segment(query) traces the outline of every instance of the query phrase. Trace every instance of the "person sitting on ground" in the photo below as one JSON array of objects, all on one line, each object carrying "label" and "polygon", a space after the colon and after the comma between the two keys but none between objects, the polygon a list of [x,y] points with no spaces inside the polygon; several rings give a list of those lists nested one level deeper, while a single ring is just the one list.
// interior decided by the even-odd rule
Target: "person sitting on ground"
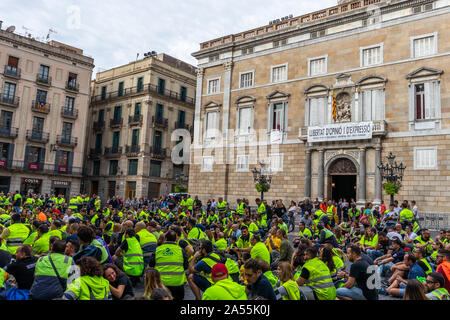
[{"label": "person sitting on ground", "polygon": [[383,288],[379,291],[382,294],[388,293],[393,296],[402,298],[405,294],[405,290],[409,280],[421,278],[426,277],[425,273],[422,268],[417,264],[415,256],[411,253],[406,254],[404,259],[405,264],[409,269],[407,279],[404,279],[403,275],[397,274],[392,283],[387,289]]},{"label": "person sitting on ground", "polygon": [[404,290],[403,300],[429,300],[425,294],[425,288],[424,286],[419,280],[415,279],[412,279],[408,280]]},{"label": "person sitting on ground", "polygon": [[174,300],[171,294],[169,289],[165,286],[161,280],[161,277],[159,271],[153,268],[148,267],[144,274],[144,281],[145,291],[144,296],[150,298],[154,290],[158,289],[159,288],[166,290],[168,292],[170,300]]},{"label": "person sitting on ground", "polygon": [[101,265],[96,259],[90,256],[82,256],[79,263],[80,267],[80,277],[75,279],[67,288],[63,296],[63,300],[112,300],[109,281],[103,278],[104,273]]},{"label": "person sitting on ground", "polygon": [[369,273],[370,267],[369,263],[361,258],[361,248],[357,245],[352,245],[347,248],[347,254],[348,258],[352,264],[350,268],[350,274],[346,271],[342,271],[337,274],[339,278],[345,276],[347,279],[343,287],[337,289],[337,297],[342,300],[378,300],[378,295],[376,289],[368,287],[369,282],[369,278],[373,274]]},{"label": "person sitting on ground", "polygon": [[36,263],[38,259],[32,255],[32,248],[28,245],[23,245],[18,248],[16,252],[16,260],[8,265],[3,269],[11,275],[14,276],[17,287],[8,290],[7,295],[7,300],[27,300],[31,288],[34,280],[35,269]]},{"label": "person sitting on ground", "polygon": [[273,288],[268,279],[264,275],[261,267],[257,260],[250,259],[244,264],[245,273],[245,277],[248,283],[246,289],[246,293],[250,301],[259,297],[263,298],[267,300],[276,300],[276,296]]},{"label": "person sitting on ground", "polygon": [[431,300],[450,300],[450,296],[449,292],[445,289],[445,280],[443,276],[439,273],[435,272],[431,272],[433,273],[428,274],[426,279],[426,283],[427,291],[426,297]]},{"label": "person sitting on ground", "polygon": [[109,286],[112,296],[112,300],[126,300],[135,296],[134,289],[132,284],[128,276],[123,272],[114,264],[105,264],[103,266],[104,274],[104,278],[109,281]]},{"label": "person sitting on ground", "polygon": [[203,293],[202,300],[247,300],[247,296],[246,292],[245,287],[233,281],[228,275],[228,271],[225,265],[220,263],[216,263],[212,269],[211,274],[211,278],[214,284],[211,286]]},{"label": "person sitting on ground", "polygon": [[296,282],[295,282],[290,263],[288,262],[280,262],[277,268],[277,272],[280,283],[280,286],[277,288],[279,293],[282,297],[282,300],[300,300],[300,291]]}]

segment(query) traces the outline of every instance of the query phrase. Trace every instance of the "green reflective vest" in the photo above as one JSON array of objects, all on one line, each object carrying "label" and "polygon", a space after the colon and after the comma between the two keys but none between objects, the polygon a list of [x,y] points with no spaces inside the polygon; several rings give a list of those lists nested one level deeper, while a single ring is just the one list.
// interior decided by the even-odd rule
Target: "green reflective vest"
[{"label": "green reflective vest", "polygon": [[217,205],[219,214],[224,213],[226,210],[227,202],[225,201],[224,201],[217,203]]},{"label": "green reflective vest", "polygon": [[74,300],[111,300],[112,297],[109,286],[109,281],[102,277],[98,277],[96,276],[92,277],[87,275],[76,279],[69,285],[65,294],[70,296]]},{"label": "green reflective vest", "polygon": [[130,238],[126,238],[128,245],[128,249],[123,255],[123,267],[124,271],[127,275],[134,276],[139,276],[143,274],[144,268],[143,252],[141,246],[135,236]]},{"label": "green reflective vest", "polygon": [[227,258],[225,265],[227,268],[229,274],[239,274],[240,270],[239,271],[239,266],[237,262],[229,258]]},{"label": "green reflective vest", "polygon": [[57,270],[59,275],[62,279],[67,280],[72,266],[73,265],[73,261],[71,257],[62,254],[56,253],[51,253],[50,255],[41,257],[38,260],[35,267],[35,277],[40,276],[57,277],[55,271],[50,262],[49,258],[50,256]]},{"label": "green reflective vest", "polygon": [[49,232],[47,232],[39,237],[34,243],[32,246],[32,251],[33,255],[40,254],[46,254],[49,252],[50,248],[50,236]]},{"label": "green reflective vest", "polygon": [[275,276],[271,270],[270,270],[264,273],[264,275],[269,281],[273,288],[275,288],[278,282],[278,278]]},{"label": "green reflective vest", "polygon": [[198,228],[197,227],[193,227],[190,231],[188,235],[188,239],[202,239],[206,238],[206,236],[204,232]]},{"label": "green reflective vest", "polygon": [[215,244],[219,250],[226,250],[228,246],[227,241],[223,238],[222,238],[218,240]]},{"label": "green reflective vest", "polygon": [[421,261],[426,265],[428,269],[425,272],[426,276],[427,275],[433,272],[433,270],[431,266],[427,260],[428,259],[424,258],[419,260]]},{"label": "green reflective vest", "polygon": [[228,279],[221,280],[214,284],[205,291],[202,297],[202,300],[219,300],[223,301],[240,300],[248,300],[245,290],[245,286],[243,286],[233,281],[229,277]]},{"label": "green reflective vest", "polygon": [[304,264],[303,268],[306,268],[309,272],[309,277],[306,282],[305,285],[312,288],[316,294],[319,300],[335,300],[336,296],[336,289],[334,285],[332,280],[330,271],[326,264],[316,257],[309,260]]},{"label": "green reflective vest", "polygon": [[270,253],[267,247],[264,243],[261,242],[257,242],[250,252],[252,260],[253,259],[266,261],[270,266]]},{"label": "green reflective vest", "polygon": [[412,222],[414,219],[414,213],[410,210],[406,208],[400,212],[400,220],[399,218],[400,223],[412,223]]},{"label": "green reflective vest", "polygon": [[106,226],[111,225],[111,228],[108,230],[104,232],[104,235],[108,236],[112,236],[113,233],[114,223],[113,221],[108,221],[105,226],[106,229]]},{"label": "green reflective vest", "polygon": [[8,214],[4,213],[0,214],[0,223],[3,224],[9,219],[11,218]]},{"label": "green reflective vest", "polygon": [[237,207],[237,212],[240,216],[244,216],[245,214],[245,205],[242,201]]},{"label": "green reflective vest", "polygon": [[0,288],[4,288],[4,284],[6,275],[6,271],[4,269],[0,268]]},{"label": "green reflective vest", "polygon": [[30,229],[23,224],[21,223],[15,223],[8,227],[9,231],[10,229],[10,234],[6,240],[6,245],[8,249],[9,252],[14,256],[17,250],[23,243],[28,237],[30,233]]},{"label": "green reflective vest", "polygon": [[[204,262],[212,269],[217,263],[221,263],[221,259],[220,256],[215,253],[212,252],[205,257],[200,260]],[[201,275],[206,278],[209,282],[213,284],[213,282],[211,278],[211,273],[201,272]]]},{"label": "green reflective vest", "polygon": [[108,258],[109,257],[105,247],[103,245],[99,240],[95,239],[91,242],[90,246],[91,245],[92,245],[100,249],[102,254],[100,263],[103,264]]},{"label": "green reflective vest", "polygon": [[450,296],[448,291],[444,288],[439,288],[435,290],[430,293],[437,297],[437,300],[450,300]]},{"label": "green reflective vest", "polygon": [[331,207],[327,207],[327,215],[331,222],[331,219],[333,219],[335,213],[334,212],[335,208],[334,205],[329,206]]},{"label": "green reflective vest", "polygon": [[[155,236],[147,230],[146,229],[142,229],[136,234],[139,235],[139,243],[142,249],[143,249],[149,246],[154,245],[157,243],[157,240]],[[144,256],[148,256],[152,253],[149,252],[148,253],[144,253]]]},{"label": "green reflective vest", "polygon": [[193,202],[194,202],[192,198],[188,198],[186,201],[187,207],[188,205],[188,210],[192,211],[193,209]]},{"label": "green reflective vest", "polygon": [[184,262],[182,250],[179,246],[172,242],[167,242],[162,245],[157,247],[155,258],[155,269],[159,271],[161,276],[161,280],[165,286],[179,286],[183,285],[187,281],[183,266]]},{"label": "green reflective vest", "polygon": [[307,228],[305,228],[302,232],[300,229],[299,233],[299,237],[304,237],[308,238],[313,236],[312,235],[311,231]]},{"label": "green reflective vest", "polygon": [[57,229],[49,231],[49,235],[52,236],[57,236],[61,241],[63,237],[62,232],[61,230]]},{"label": "green reflective vest", "polygon": [[300,300],[300,291],[296,282],[292,280],[289,280],[281,284],[281,286],[283,286],[286,290],[288,294],[287,296],[283,296],[283,300]]},{"label": "green reflective vest", "polygon": [[70,198],[69,205],[69,209],[73,210],[74,211],[78,209],[78,202],[76,198],[72,198],[71,200]]}]

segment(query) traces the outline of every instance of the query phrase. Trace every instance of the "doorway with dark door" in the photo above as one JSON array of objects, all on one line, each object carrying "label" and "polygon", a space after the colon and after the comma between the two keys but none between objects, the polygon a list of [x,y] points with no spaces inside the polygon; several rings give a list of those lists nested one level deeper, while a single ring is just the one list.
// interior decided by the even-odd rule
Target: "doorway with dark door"
[{"label": "doorway with dark door", "polygon": [[357,168],[354,162],[347,158],[339,158],[334,161],[330,166],[328,170],[329,182],[329,194],[333,200],[338,201],[345,198],[348,202],[352,199],[356,199],[357,189]]},{"label": "doorway with dark door", "polygon": [[332,179],[331,185],[332,183],[332,200],[338,201],[341,199],[345,199],[349,202],[351,198],[356,199],[356,187],[357,179],[356,175],[331,175]]}]

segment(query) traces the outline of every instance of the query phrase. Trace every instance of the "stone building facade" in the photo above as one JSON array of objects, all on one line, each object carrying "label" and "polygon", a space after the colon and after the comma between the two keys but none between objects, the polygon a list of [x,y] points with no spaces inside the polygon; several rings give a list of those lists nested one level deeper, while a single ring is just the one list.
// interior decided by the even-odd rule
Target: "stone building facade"
[{"label": "stone building facade", "polygon": [[87,123],[90,87],[90,82],[94,65],[93,59],[83,54],[83,50],[54,41],[45,43],[0,29],[0,82],[2,89],[0,99],[0,189],[6,192],[20,190],[24,195],[29,191],[40,193],[51,193],[62,194],[67,198],[80,193],[82,178],[82,171],[86,136],[85,129]]},{"label": "stone building facade", "polygon": [[187,138],[192,127],[194,114],[194,101],[196,82],[195,67],[165,54],[159,54],[108,70],[97,73],[96,78],[93,82],[89,114],[87,151],[85,190],[88,195],[97,194],[104,200],[115,195],[119,196],[123,199],[142,198],[154,198],[172,192],[177,183],[187,184],[189,169],[188,161],[176,164],[172,162],[172,149],[179,141],[172,141],[172,133],[177,129],[187,130]]},{"label": "stone building facade", "polygon": [[[402,0],[394,1],[361,0],[348,2],[313,13],[276,22],[266,26],[202,43],[193,56],[198,59],[197,92],[195,115],[194,143],[191,149],[189,192],[204,200],[223,196],[231,203],[244,196],[253,202],[258,195],[251,171],[261,160],[269,165],[274,174],[270,191],[264,196],[268,199],[294,200],[354,198],[358,203],[390,201],[382,187],[384,182],[378,167],[392,151],[397,161],[406,167],[398,199],[416,200],[422,212],[448,212],[450,208],[446,200],[450,192],[450,152],[447,148],[450,131],[450,96],[448,67],[450,63],[450,37],[446,31],[450,20],[450,1]],[[336,102],[336,119],[332,118],[334,98]]]}]

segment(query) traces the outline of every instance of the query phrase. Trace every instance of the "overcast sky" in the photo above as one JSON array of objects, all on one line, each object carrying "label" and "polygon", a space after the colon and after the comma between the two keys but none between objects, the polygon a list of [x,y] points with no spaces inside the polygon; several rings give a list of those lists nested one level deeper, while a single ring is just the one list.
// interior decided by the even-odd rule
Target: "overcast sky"
[{"label": "overcast sky", "polygon": [[336,0],[226,0],[136,0],[132,1],[104,0],[0,0],[0,20],[4,20],[2,30],[11,25],[16,25],[16,32],[23,35],[26,31],[23,27],[31,29],[30,33],[35,37],[45,39],[50,28],[57,32],[50,35],[52,39],[83,49],[85,54],[94,58],[96,67],[94,73],[101,69],[107,69],[134,61],[138,52],[142,58],[144,52],[153,51],[160,53],[166,53],[196,66],[196,61],[190,54],[198,50],[201,42],[244,31],[268,24],[272,20],[292,14],[297,16],[338,4]]}]

